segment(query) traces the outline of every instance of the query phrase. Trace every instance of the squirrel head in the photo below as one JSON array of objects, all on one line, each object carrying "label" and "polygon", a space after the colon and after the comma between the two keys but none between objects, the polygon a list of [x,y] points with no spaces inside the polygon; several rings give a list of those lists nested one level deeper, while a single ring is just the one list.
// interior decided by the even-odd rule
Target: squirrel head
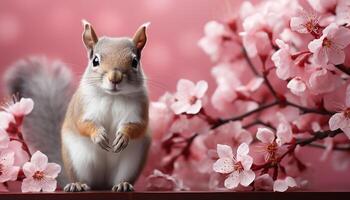
[{"label": "squirrel head", "polygon": [[82,36],[84,44],[88,53],[89,62],[84,76],[83,81],[90,86],[101,89],[105,92],[113,95],[134,93],[139,91],[144,88],[144,80],[145,80],[140,61],[141,57],[141,53],[147,41],[146,29],[149,24],[148,22],[140,26],[132,38],[126,37],[119,37],[115,38],[103,36],[99,38],[96,33],[91,24],[84,20],[83,21],[84,30]]}]

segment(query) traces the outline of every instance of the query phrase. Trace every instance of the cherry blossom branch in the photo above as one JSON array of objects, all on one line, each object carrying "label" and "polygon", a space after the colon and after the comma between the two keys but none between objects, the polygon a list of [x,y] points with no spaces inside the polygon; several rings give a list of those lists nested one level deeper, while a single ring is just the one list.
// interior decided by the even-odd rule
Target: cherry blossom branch
[{"label": "cherry blossom branch", "polygon": [[[350,151],[350,146],[344,147],[339,146],[335,146],[331,149],[333,150],[340,151]],[[325,149],[327,148],[325,145],[312,143],[310,144],[309,144],[306,146],[318,148]]]},{"label": "cherry blossom branch", "polygon": [[334,131],[329,130],[325,131],[321,131],[315,132],[313,136],[307,139],[303,139],[296,142],[296,145],[304,146],[310,144],[315,141],[324,139],[325,138],[330,137],[334,137],[339,134],[344,132],[341,131],[343,130],[338,129]]},{"label": "cherry blossom branch", "polygon": [[324,115],[332,115],[336,113],[328,111],[323,108],[321,109],[316,109],[304,107],[297,104],[295,104],[289,101],[286,101],[285,104],[289,106],[291,106],[297,108],[301,110],[303,114],[310,113],[314,113]]},{"label": "cherry blossom branch", "polygon": [[173,157],[172,156],[171,160],[166,163],[166,165],[164,165],[164,169],[168,171],[172,172],[174,168],[174,164],[178,158],[182,157],[180,156],[185,156],[186,159],[190,154],[190,148],[194,140],[198,135],[198,133],[195,133],[190,137],[186,139],[186,144],[181,150],[180,152]]},{"label": "cherry blossom branch", "polygon": [[250,123],[243,126],[244,129],[247,129],[253,126],[258,125],[262,125],[271,129],[275,131],[277,129],[274,127],[269,123],[266,123],[262,121],[259,119],[256,120]]},{"label": "cherry blossom branch", "polygon": [[242,120],[247,117],[254,114],[264,110],[271,107],[275,106],[279,104],[279,101],[275,101],[261,106],[248,112],[241,115],[226,119],[218,119],[216,123],[210,128],[213,129],[214,129],[220,126],[229,122],[234,121]]},{"label": "cherry blossom branch", "polygon": [[338,65],[335,65],[335,67],[344,73],[348,75],[350,75],[350,68],[342,64]]},{"label": "cherry blossom branch", "polygon": [[245,48],[243,46],[242,48],[242,52],[245,59],[248,64],[248,66],[249,66],[251,70],[256,76],[261,77],[261,76],[256,68],[249,57],[247,52]]},{"label": "cherry blossom branch", "polygon": [[[262,169],[267,170],[270,168],[275,168],[276,164],[279,163],[288,155],[294,154],[294,152],[297,146],[304,146],[309,145],[318,140],[321,140],[328,137],[334,137],[339,134],[342,133],[344,133],[339,129],[338,129],[334,131],[329,130],[325,131],[321,131],[315,132],[313,136],[309,138],[299,140],[294,143],[290,144],[290,145],[288,148],[288,150],[275,160],[271,160],[263,164],[259,165],[257,165],[253,164],[252,169],[252,170],[257,171]],[[350,148],[346,149],[343,150],[350,150]]]}]

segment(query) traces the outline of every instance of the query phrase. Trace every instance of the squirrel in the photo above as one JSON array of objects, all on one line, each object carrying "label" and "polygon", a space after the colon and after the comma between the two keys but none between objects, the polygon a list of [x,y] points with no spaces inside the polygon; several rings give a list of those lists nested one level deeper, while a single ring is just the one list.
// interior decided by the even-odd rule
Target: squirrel
[{"label": "squirrel", "polygon": [[143,169],[147,156],[151,141],[150,131],[148,125],[148,112],[149,100],[145,80],[145,76],[141,67],[141,54],[147,40],[146,29],[149,23],[141,25],[132,38],[126,37],[98,37],[91,24],[83,19],[84,30],[82,38],[88,54],[88,64],[77,88],[73,94],[71,73],[64,65],[55,63],[50,67],[46,61],[35,59],[19,62],[8,71],[4,77],[10,93],[17,93],[22,97],[28,97],[37,102],[32,114],[28,118],[24,124],[24,136],[28,141],[31,150],[38,149],[47,154],[51,160],[63,165],[65,174],[58,179],[65,192],[79,192],[91,190],[111,190],[117,192],[129,192],[134,190],[133,185]]}]

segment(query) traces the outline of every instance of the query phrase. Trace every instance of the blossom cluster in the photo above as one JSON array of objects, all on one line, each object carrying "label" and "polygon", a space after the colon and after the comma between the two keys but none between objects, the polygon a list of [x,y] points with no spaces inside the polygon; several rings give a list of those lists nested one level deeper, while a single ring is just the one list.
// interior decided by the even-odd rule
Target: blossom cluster
[{"label": "blossom cluster", "polygon": [[47,192],[52,192],[56,190],[57,186],[56,178],[61,170],[60,165],[53,163],[48,163],[48,157],[40,151],[35,152],[32,156],[22,134],[22,127],[25,116],[29,115],[33,111],[34,103],[32,99],[22,98],[20,100],[14,95],[13,101],[4,106],[0,112],[0,192],[16,191],[29,192],[38,192],[42,191]]},{"label": "blossom cluster", "polygon": [[147,186],[149,190],[247,190],[251,191],[264,190],[281,192],[292,189],[306,189],[311,180],[302,174],[311,167],[313,163],[306,163],[302,157],[306,146],[324,149],[320,159],[331,161],[335,169],[343,170],[348,168],[350,151],[350,86],[349,82],[350,66],[350,0],[308,0],[302,1],[276,0],[267,0],[254,5],[248,1],[243,2],[238,13],[221,22],[212,20],[206,24],[204,30],[205,35],[198,44],[214,63],[211,73],[217,84],[212,95],[207,91],[210,86],[203,80],[196,82],[183,79],[178,81],[176,93],[165,93],[159,100],[150,104],[150,120],[153,133],[153,141],[148,165],[145,173],[149,174]]}]

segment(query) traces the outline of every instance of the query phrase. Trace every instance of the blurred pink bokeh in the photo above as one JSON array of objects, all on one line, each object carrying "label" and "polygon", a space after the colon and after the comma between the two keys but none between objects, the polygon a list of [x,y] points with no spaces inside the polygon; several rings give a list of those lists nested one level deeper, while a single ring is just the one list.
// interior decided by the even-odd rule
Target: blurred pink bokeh
[{"label": "blurred pink bokeh", "polygon": [[209,59],[197,46],[197,42],[202,35],[204,24],[211,19],[220,19],[228,16],[231,11],[236,9],[241,1],[222,1],[196,0],[192,1],[156,0],[139,1],[135,0],[125,1],[115,1],[111,0],[103,1],[71,1],[67,0],[57,1],[33,0],[29,1],[19,0],[2,0],[0,4],[0,46],[2,50],[0,62],[0,73],[4,72],[9,65],[20,58],[30,55],[45,55],[52,59],[59,59],[72,68],[77,75],[82,74],[87,62],[86,52],[81,39],[82,28],[81,20],[86,19],[93,25],[98,35],[119,36],[132,36],[138,27],[145,22],[152,22],[148,32],[149,40],[143,55],[143,67],[149,79],[151,98],[155,99],[167,90],[174,90],[178,78],[186,78],[195,80],[204,79],[209,79],[210,75],[208,71],[211,66]]},{"label": "blurred pink bokeh", "polygon": [[[4,72],[12,63],[21,58],[31,55],[43,55],[53,59],[59,59],[73,69],[78,81],[78,75],[82,74],[87,62],[86,52],[81,40],[82,27],[80,19],[86,19],[92,23],[98,35],[119,36],[131,36],[138,27],[145,22],[152,22],[148,32],[149,40],[143,55],[143,67],[150,81],[149,86],[152,100],[156,99],[166,91],[174,91],[178,79],[185,78],[195,81],[203,79],[209,82],[210,94],[216,87],[210,73],[210,69],[213,65],[197,44],[198,40],[202,37],[204,24],[208,21],[214,19],[226,19],[239,8],[241,0],[222,1],[206,0],[182,0],[178,1],[172,0],[147,0],[143,1],[133,0],[126,1],[104,0],[85,1],[81,0],[72,1],[68,0],[55,1],[35,0],[1,0],[0,5],[0,75]],[[319,156],[310,155],[321,154],[320,150],[310,149],[309,155],[305,155],[304,161],[313,162],[317,168],[313,168],[309,174],[313,190],[349,190],[349,172],[334,172],[329,162],[319,162]]]}]

